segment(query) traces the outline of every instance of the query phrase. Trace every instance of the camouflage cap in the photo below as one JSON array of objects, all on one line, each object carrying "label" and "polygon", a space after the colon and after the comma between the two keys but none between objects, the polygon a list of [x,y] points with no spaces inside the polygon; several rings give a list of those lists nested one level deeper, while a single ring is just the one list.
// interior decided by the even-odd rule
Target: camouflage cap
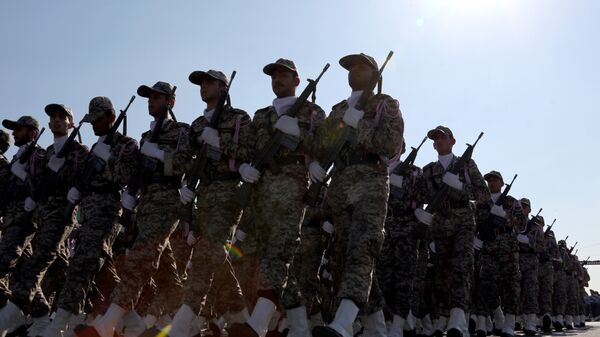
[{"label": "camouflage cap", "polygon": [[45,111],[48,116],[50,116],[54,113],[57,112],[61,112],[70,117],[71,118],[73,118],[73,113],[71,108],[63,104],[62,104],[52,103],[54,104],[49,104],[45,107]]},{"label": "camouflage cap", "polygon": [[340,65],[347,70],[350,70],[352,66],[358,63],[363,63],[368,65],[374,70],[378,71],[379,69],[376,60],[372,57],[363,53],[358,54],[352,54],[342,57],[339,61]]},{"label": "camouflage cap", "polygon": [[564,240],[559,240],[558,243],[559,246],[566,247],[566,241]]},{"label": "camouflage cap", "polygon": [[103,96],[99,96],[93,98],[90,102],[88,112],[83,118],[83,122],[87,122],[90,123],[100,118],[105,115],[109,112],[115,115],[115,110],[113,105],[111,101],[108,97]]},{"label": "camouflage cap", "polygon": [[449,136],[450,138],[454,139],[452,131],[447,127],[445,126],[440,125],[435,128],[431,130],[428,131],[427,136],[430,139],[434,140],[436,134],[438,133],[442,133]]},{"label": "camouflage cap", "polygon": [[141,85],[137,90],[137,94],[142,97],[149,97],[150,93],[152,92],[156,92],[162,94],[168,95],[172,95],[173,94],[174,86],[169,83],[160,81],[156,83],[151,87],[145,85]]},{"label": "camouflage cap", "polygon": [[529,199],[527,198],[523,198],[519,200],[521,204],[524,204],[531,208],[531,203]]},{"label": "camouflage cap", "polygon": [[227,85],[229,84],[227,76],[222,72],[221,71],[213,70],[212,69],[205,72],[206,71],[195,71],[190,74],[188,78],[190,82],[197,85],[201,85],[201,82],[206,78],[212,78],[220,81]]},{"label": "camouflage cap", "polygon": [[483,176],[486,181],[490,179],[489,178],[493,177],[497,177],[498,178],[503,182],[503,178],[500,172],[493,170]]},{"label": "camouflage cap", "polygon": [[273,63],[268,64],[262,69],[265,74],[270,76],[277,68],[283,68],[293,72],[297,74],[298,76],[298,70],[294,62],[290,60],[281,58],[279,59]]},{"label": "camouflage cap", "polygon": [[0,130],[0,143],[5,144],[3,145],[7,146],[11,144],[11,139],[10,134],[3,130]]},{"label": "camouflage cap", "polygon": [[35,129],[39,129],[39,125],[38,121],[34,118],[30,116],[22,116],[16,121],[9,120],[7,119],[3,120],[2,125],[6,128],[12,130],[20,126],[24,126],[29,127]]},{"label": "camouflage cap", "polygon": [[544,223],[545,225],[545,221],[543,217],[544,216],[539,215],[536,218],[536,219],[539,223],[543,225]]}]

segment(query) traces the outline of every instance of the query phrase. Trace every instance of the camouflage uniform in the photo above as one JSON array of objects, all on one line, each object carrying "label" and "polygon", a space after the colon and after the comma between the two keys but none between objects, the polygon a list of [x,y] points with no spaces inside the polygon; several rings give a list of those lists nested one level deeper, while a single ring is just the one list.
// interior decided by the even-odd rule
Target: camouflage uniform
[{"label": "camouflage uniform", "polygon": [[[552,260],[554,273],[553,279],[554,283],[553,288],[553,298],[552,302],[553,306],[553,314],[555,317],[560,316],[559,318],[565,315],[566,311],[567,303],[566,276],[564,264],[565,264],[563,256],[565,251],[562,247],[558,246],[556,258]],[[560,323],[562,324],[562,319],[560,319]]]},{"label": "camouflage uniform", "polygon": [[[184,290],[183,303],[191,307],[195,313],[200,313],[213,282],[213,286],[223,287],[219,301],[229,303],[231,312],[238,312],[246,306],[242,294],[225,249],[225,244],[232,238],[233,230],[240,220],[242,210],[235,201],[238,190],[239,175],[237,171],[239,163],[250,160],[252,148],[251,138],[252,134],[250,117],[245,111],[225,105],[216,128],[219,133],[222,156],[221,161],[213,161],[205,174],[209,177],[210,181],[201,181],[196,191],[198,197],[191,227],[198,239],[192,257],[189,278],[185,284]],[[202,145],[198,140],[204,128],[208,126],[209,120],[203,116],[193,122],[191,128],[191,143],[198,152]],[[212,278],[220,279],[228,284],[215,284]]]},{"label": "camouflage uniform", "polygon": [[[273,165],[269,165],[263,172],[259,181],[254,184],[250,202],[256,230],[257,248],[257,256],[259,268],[258,277],[258,296],[267,298],[276,303],[280,300],[285,309],[298,307],[302,302],[296,281],[287,270],[298,245],[299,233],[304,214],[303,197],[307,190],[307,170],[305,161],[313,142],[315,129],[322,123],[325,117],[324,111],[316,104],[305,102],[296,116],[300,130],[300,142],[296,151],[284,148],[275,155]],[[273,105],[256,111],[252,124],[256,139],[255,148],[261,151],[277,131],[274,126],[279,116]]]},{"label": "camouflage uniform", "polygon": [[[83,312],[86,297],[96,276],[102,268],[106,259],[112,257],[112,245],[120,229],[119,220],[121,211],[120,198],[120,189],[128,183],[135,172],[139,155],[138,144],[134,139],[117,133],[113,136],[111,148],[111,155],[102,172],[93,177],[88,186],[82,191],[82,198],[79,206],[81,229],[78,237],[76,250],[69,262],[69,267],[66,279],[60,295],[59,307],[75,314]],[[96,109],[100,109],[100,116],[104,115],[104,110],[93,105],[93,100],[90,104],[90,114],[94,113]],[[94,155],[90,155],[86,162],[91,165],[94,160],[99,160]],[[82,178],[82,169],[79,173],[79,177]]]},{"label": "camouflage uniform", "polygon": [[[545,250],[543,233],[540,226],[530,221],[524,220],[520,229],[521,234],[525,235],[530,239],[528,244],[520,244],[519,260],[521,273],[521,294],[520,298],[521,304],[521,314],[538,314],[539,310],[538,304],[539,286],[539,261],[538,256]],[[525,230],[521,232],[524,226]]]},{"label": "camouflage uniform", "polygon": [[558,247],[553,233],[544,233],[544,241],[545,251],[540,255],[539,278],[539,314],[543,315],[547,314],[551,315],[553,311],[553,305],[552,305],[554,286],[554,269],[552,260],[558,257]]},{"label": "camouflage uniform", "polygon": [[[384,228],[389,192],[389,181],[386,161],[400,153],[402,145],[404,126],[398,101],[384,94],[370,96],[363,108],[364,115],[357,125],[356,132],[357,143],[349,145],[340,155],[329,186],[327,204],[332,211],[332,216],[335,227],[335,241],[331,263],[331,273],[333,277],[333,288],[338,300],[345,299],[352,300],[359,308],[367,304],[368,300],[381,300],[370,297],[374,279],[375,262],[379,255],[384,239]],[[328,150],[326,144],[335,138],[345,112],[350,107],[346,99],[333,107],[325,125],[319,132],[323,132],[322,153]]]},{"label": "camouflage uniform", "polygon": [[[24,311],[32,311],[29,307],[37,292],[41,297],[44,308],[37,308],[35,313],[31,313],[34,318],[49,314],[50,307],[43,295],[40,284],[47,270],[57,257],[61,249],[64,249],[66,239],[69,235],[75,223],[75,212],[65,214],[69,204],[66,195],[69,187],[75,184],[77,177],[76,172],[83,166],[88,155],[88,148],[74,141],[66,153],[64,166],[55,174],[48,167],[43,181],[49,185],[38,185],[34,189],[40,189],[40,193],[48,193],[40,196],[38,209],[41,217],[40,227],[31,243],[33,252],[30,258],[19,261],[11,279],[11,301]],[[48,147],[47,152],[49,158],[55,155],[57,151],[53,145]],[[34,191],[33,195],[39,195],[38,191]]]},{"label": "camouflage uniform", "polygon": [[[118,270],[121,281],[114,290],[112,294],[112,302],[127,310],[133,310],[139,298],[143,288],[156,273],[159,268],[159,262],[164,251],[169,245],[169,236],[177,227],[181,205],[178,190],[182,175],[188,167],[190,161],[189,128],[187,124],[166,119],[163,125],[157,142],[160,149],[164,151],[164,162],[160,163],[145,184],[138,203],[136,219],[139,233],[131,249]],[[171,280],[171,285],[168,289],[173,293],[167,298],[171,301],[179,300],[182,286],[178,276],[175,262],[173,258],[168,260],[171,267],[167,268],[169,275],[161,275]],[[150,140],[150,130],[142,134],[142,142]]]},{"label": "camouflage uniform", "polygon": [[377,262],[377,276],[387,306],[392,313],[406,318],[411,310],[412,297],[414,293],[414,289],[418,286],[415,281],[418,253],[417,253],[419,242],[422,238],[417,236],[417,227],[422,226],[414,216],[415,207],[423,207],[415,201],[415,193],[417,177],[422,173],[419,167],[411,166],[408,172],[391,172],[403,176],[403,183],[401,187],[391,186],[391,191],[388,202],[388,208],[385,226],[385,237],[382,249]]}]

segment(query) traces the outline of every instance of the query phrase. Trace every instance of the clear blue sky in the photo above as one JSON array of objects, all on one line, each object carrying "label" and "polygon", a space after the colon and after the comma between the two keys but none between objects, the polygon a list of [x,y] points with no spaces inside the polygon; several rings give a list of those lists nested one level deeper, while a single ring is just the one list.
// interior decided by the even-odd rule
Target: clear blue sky
[{"label": "clear blue sky", "polygon": [[[180,120],[190,122],[204,110],[196,87],[186,79],[192,70],[220,69],[229,74],[234,68],[239,72],[231,92],[234,104],[250,113],[272,101],[269,78],[262,73],[262,66],[280,57],[295,59],[303,78],[315,76],[327,61],[333,65],[317,88],[318,103],[328,112],[331,106],[349,95],[345,72],[337,63],[342,55],[363,51],[381,61],[390,49],[396,53],[385,74],[384,91],[399,99],[406,124],[406,140],[410,146],[418,142],[428,129],[442,123],[452,128],[458,140],[456,154],[482,130],[486,133],[474,155],[481,171],[500,170],[507,179],[519,173],[512,195],[530,197],[535,210],[543,206],[546,219],[559,218],[555,231],[560,238],[570,235],[569,243],[580,242],[580,258],[600,259],[600,226],[596,212],[600,209],[597,150],[600,143],[595,133],[600,123],[597,101],[600,86],[599,1],[518,0],[302,1],[169,1],[13,1],[0,3],[0,75],[1,118],[13,118],[28,113],[46,122],[43,106],[56,101],[73,107],[79,120],[93,95],[109,95],[117,107],[123,107],[139,85],[164,80],[178,85],[176,113]],[[138,98],[130,110],[129,134],[137,136],[149,126],[145,100]],[[429,141],[417,159],[419,165],[437,158]],[[592,286],[600,289],[600,266],[591,268]],[[94,142],[90,126],[83,127],[86,144]],[[50,144],[50,134],[45,134],[42,144]]]}]

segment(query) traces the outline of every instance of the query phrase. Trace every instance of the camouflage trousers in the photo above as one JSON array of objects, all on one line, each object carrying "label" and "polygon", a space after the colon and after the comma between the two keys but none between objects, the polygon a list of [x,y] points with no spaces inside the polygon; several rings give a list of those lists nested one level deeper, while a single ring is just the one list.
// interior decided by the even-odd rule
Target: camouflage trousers
[{"label": "camouflage trousers", "polygon": [[257,243],[256,236],[251,208],[247,207],[243,212],[242,219],[237,227],[246,233],[245,241],[236,243],[237,254],[231,254],[232,262],[232,266],[241,288],[247,307],[251,311],[257,299],[257,286],[258,264],[256,253]]},{"label": "camouflage trousers", "polygon": [[[41,287],[42,281],[49,268],[63,250],[65,252],[65,241],[72,229],[75,221],[74,212],[67,218],[64,213],[68,204],[65,199],[52,197],[41,207],[41,225],[31,243],[32,249],[32,255],[26,259],[20,259],[12,275],[10,287],[11,291],[10,300],[25,311],[29,311],[32,316],[36,317],[47,315],[50,310],[50,306],[43,293]],[[30,309],[36,296],[40,296],[42,307],[35,310]],[[62,279],[53,281],[62,283]]]},{"label": "camouflage trousers", "polygon": [[331,260],[331,272],[333,279],[333,289],[338,302],[342,299],[349,299],[355,302],[359,308],[371,301],[370,311],[376,310],[374,303],[382,303],[382,296],[376,297],[371,295],[374,279],[376,259],[380,256],[380,252],[384,239],[384,224],[387,211],[387,205],[389,190],[388,174],[370,165],[354,165],[334,174],[328,192],[327,203],[332,212],[333,223],[335,230],[334,234],[333,253]]},{"label": "camouflage trousers", "polygon": [[521,273],[521,294],[520,298],[521,308],[521,314],[538,314],[539,310],[538,304],[539,286],[539,264],[537,255],[533,253],[520,252],[519,256]]},{"label": "camouflage trousers", "polygon": [[398,218],[394,219],[386,218],[386,226],[385,237],[382,249],[377,262],[377,276],[385,301],[387,307],[392,314],[399,315],[406,318],[411,308],[417,262],[417,257],[418,239],[413,236],[413,227],[418,225],[412,221],[412,215],[408,221]]},{"label": "camouflage trousers", "polygon": [[578,296],[579,298],[578,283],[576,277],[567,273],[566,279],[567,281],[567,298],[568,300],[566,310],[566,315],[578,315],[579,311],[579,303]]},{"label": "camouflage trousers", "polygon": [[118,221],[121,209],[119,193],[112,194],[96,194],[84,197],[79,207],[81,218],[81,227],[74,254],[69,261],[69,266],[66,279],[60,295],[59,307],[76,315],[83,312],[88,293],[91,289],[95,278],[101,269],[107,257],[111,256],[111,246],[120,228]]},{"label": "camouflage trousers", "polygon": [[[280,302],[284,309],[293,308],[302,305],[302,299],[295,279],[288,269],[291,264],[299,242],[299,233],[305,210],[303,202],[303,197],[307,189],[307,182],[284,172],[275,175],[270,170],[266,170],[258,183],[254,188],[251,200],[252,213],[254,218],[257,244],[256,256],[258,264],[257,289],[258,297],[264,297],[276,302]],[[299,165],[289,165],[281,169],[288,170],[292,168],[296,170],[303,170]]]},{"label": "camouflage trousers", "polygon": [[542,315],[547,314],[551,314],[553,306],[552,306],[554,282],[554,269],[551,261],[547,261],[540,264],[539,273],[539,314]]},{"label": "camouflage trousers", "polygon": [[422,318],[428,314],[433,314],[434,308],[433,290],[434,284],[434,278],[435,272],[430,260],[427,237],[424,239],[419,241],[417,248],[418,253],[416,262],[414,279],[413,284],[413,290],[411,302],[411,308],[415,317]]},{"label": "camouflage trousers", "polygon": [[[137,222],[139,233],[133,245],[124,259],[118,270],[121,281],[114,290],[111,297],[112,302],[127,310],[133,310],[145,285],[149,282],[152,277],[164,278],[169,286],[164,290],[168,293],[164,294],[167,301],[164,305],[169,308],[177,307],[180,303],[171,303],[181,298],[182,285],[178,275],[175,260],[171,251],[167,250],[168,254],[165,260],[160,259],[169,245],[169,237],[177,227],[181,202],[180,203],[178,189],[156,184],[148,186],[147,192],[140,197],[137,213]],[[165,272],[158,272],[160,264]]]},{"label": "camouflage trousers", "polygon": [[559,270],[554,270],[553,285],[553,302],[552,300],[553,308],[553,315],[565,315],[566,311],[567,303],[567,295],[566,284],[565,273],[561,266]]},{"label": "camouflage trousers", "polygon": [[[7,206],[7,210],[2,229],[2,234],[0,238],[0,278],[5,278],[15,267],[25,248],[32,239],[35,232],[35,226],[32,220],[32,216],[23,210],[23,201],[19,202],[12,202]],[[0,303],[2,306],[6,303]]]},{"label": "camouflage trousers", "polygon": [[443,215],[436,213],[433,220],[431,231],[436,251],[436,278],[435,295],[439,309],[439,314],[447,317],[451,308],[458,308],[468,310],[470,303],[470,293],[474,263],[474,252],[473,243],[475,227],[472,211],[468,208],[454,210],[454,214]]},{"label": "camouflage trousers", "polygon": [[193,220],[196,224],[190,227],[200,232],[194,234],[198,239],[191,260],[191,266],[188,279],[184,286],[183,303],[188,305],[197,313],[203,309],[211,286],[221,289],[218,300],[222,303],[227,303],[225,311],[238,312],[244,308],[245,304],[241,289],[234,274],[225,245],[232,238],[233,230],[240,220],[242,210],[234,201],[237,191],[236,187],[237,181],[216,181],[207,186],[202,186],[202,191],[197,201]]}]

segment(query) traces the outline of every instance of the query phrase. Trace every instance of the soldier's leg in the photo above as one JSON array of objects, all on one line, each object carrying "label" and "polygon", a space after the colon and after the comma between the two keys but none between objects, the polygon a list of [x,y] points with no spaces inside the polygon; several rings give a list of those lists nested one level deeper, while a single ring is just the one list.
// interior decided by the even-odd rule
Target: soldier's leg
[{"label": "soldier's leg", "polygon": [[178,273],[178,268],[170,240],[169,239],[161,256],[158,269],[153,277],[157,287],[156,295],[153,299],[147,313],[158,317],[163,316],[167,318],[172,317],[177,309],[182,295],[183,285]]}]

